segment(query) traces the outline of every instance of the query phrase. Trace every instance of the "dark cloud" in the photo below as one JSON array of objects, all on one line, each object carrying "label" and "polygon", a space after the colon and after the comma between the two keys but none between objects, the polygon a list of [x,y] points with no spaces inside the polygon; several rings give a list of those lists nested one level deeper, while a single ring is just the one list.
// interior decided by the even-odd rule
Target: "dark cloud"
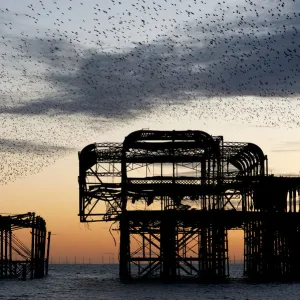
[{"label": "dark cloud", "polygon": [[129,118],[166,102],[187,104],[189,99],[200,97],[232,97],[243,96],[286,97],[299,95],[300,47],[299,37],[300,27],[298,13],[281,14],[274,19],[262,20],[251,20],[246,18],[229,25],[222,21],[214,25],[208,30],[204,24],[194,24],[180,33],[186,39],[166,36],[151,44],[140,44],[130,50],[104,52],[94,49],[84,50],[62,39],[38,40],[24,40],[31,58],[48,68],[48,72],[35,80],[47,80],[53,88],[54,93],[41,92],[40,97],[22,106],[1,109],[1,113],[34,114],[42,114],[54,111],[68,114],[81,113],[112,118]]}]

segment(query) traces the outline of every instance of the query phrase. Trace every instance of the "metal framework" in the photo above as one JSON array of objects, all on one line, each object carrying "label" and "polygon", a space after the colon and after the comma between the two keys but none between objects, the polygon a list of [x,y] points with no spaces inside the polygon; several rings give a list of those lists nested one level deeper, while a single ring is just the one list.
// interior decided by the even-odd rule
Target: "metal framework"
[{"label": "metal framework", "polygon": [[300,280],[298,252],[300,237],[300,203],[299,198],[300,178],[268,175],[268,158],[257,145],[250,143],[224,142],[222,136],[214,136],[202,131],[161,131],[141,130],[130,133],[122,143],[104,143],[87,145],[79,154],[79,214],[81,222],[120,221],[120,279],[125,280],[136,278],[158,278],[170,281],[187,278],[199,281],[223,281],[229,278],[228,244],[227,231],[236,228],[243,229],[245,237],[244,258],[244,274],[246,278],[256,280]]},{"label": "metal framework", "polygon": [[[50,243],[50,231],[48,234],[47,258],[45,260],[46,240],[46,222],[40,217],[35,215],[35,213],[28,213],[9,216],[4,216],[0,215],[0,279],[9,279],[7,278],[21,279],[25,280],[27,276],[32,279],[35,278],[42,278],[48,270],[49,247]],[[31,239],[30,246],[23,242],[15,231],[27,228],[31,230]]]}]

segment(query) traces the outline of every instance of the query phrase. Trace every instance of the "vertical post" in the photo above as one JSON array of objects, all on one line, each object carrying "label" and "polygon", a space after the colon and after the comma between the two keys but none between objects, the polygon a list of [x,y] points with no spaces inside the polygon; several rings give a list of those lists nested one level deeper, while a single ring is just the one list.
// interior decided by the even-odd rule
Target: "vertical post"
[{"label": "vertical post", "polygon": [[249,222],[247,222],[244,227],[244,262],[243,266],[244,268],[243,272],[243,276],[245,276],[247,272],[247,267],[246,267],[248,264],[248,234]]},{"label": "vertical post", "polygon": [[120,219],[120,259],[119,274],[120,278],[122,281],[126,281],[130,280],[130,276],[131,278],[129,263],[130,265],[130,247],[129,226],[129,220],[127,216],[126,218],[126,213],[123,212],[123,213]]},{"label": "vertical post", "polygon": [[33,214],[32,221],[32,233],[31,250],[31,261],[30,266],[31,264],[31,271],[30,269],[31,273],[30,278],[33,279],[34,277],[34,265],[35,249],[35,217]]},{"label": "vertical post", "polygon": [[126,163],[127,159],[126,154],[127,148],[124,141],[123,146],[121,160],[121,207],[122,213],[120,217],[120,255],[119,274],[121,281],[125,281],[129,280],[131,276],[130,271],[130,242],[129,223],[129,219],[126,212],[127,202],[127,165]]},{"label": "vertical post", "polygon": [[[42,225],[44,225],[43,229],[42,238],[42,256],[41,260],[42,268],[42,276],[46,275],[45,274],[45,258],[46,252],[45,254],[46,248],[46,233],[47,235],[45,223]],[[49,263],[49,256],[47,256],[48,260]]]},{"label": "vertical post", "polygon": [[205,278],[208,268],[208,250],[209,252],[208,245],[208,233],[209,227],[207,226],[201,225],[200,232],[200,236],[199,255],[199,273],[200,279],[201,279]]},{"label": "vertical post", "polygon": [[289,211],[292,212],[293,212],[293,190],[291,187],[289,190],[289,198],[290,206]]},{"label": "vertical post", "polygon": [[6,223],[5,230],[5,252],[4,254],[5,258],[4,256],[5,264],[5,278],[7,278],[8,272],[8,230],[7,225]]},{"label": "vertical post", "polygon": [[34,278],[38,278],[39,276],[39,240],[40,228],[39,219],[37,216],[36,221],[35,238],[34,244],[35,246],[34,254],[35,252],[34,259]]},{"label": "vertical post", "polygon": [[293,191],[293,212],[296,212],[297,211],[296,204],[297,197],[296,194],[296,189],[294,186]]},{"label": "vertical post", "polygon": [[1,242],[0,240],[1,244],[1,273],[0,275],[2,279],[4,275],[3,274],[3,241],[4,243],[3,234],[4,232],[2,228],[0,232],[1,236]]},{"label": "vertical post", "polygon": [[218,228],[213,224],[211,224],[211,247],[212,263],[211,276],[215,277],[216,279],[217,271],[217,250],[218,236]]},{"label": "vertical post", "polygon": [[12,231],[11,226],[10,224],[9,231],[9,243],[8,248],[9,246],[9,277],[12,277]]},{"label": "vertical post", "polygon": [[79,188],[79,211],[80,221],[86,220],[85,219],[84,201],[83,194],[84,190],[83,185],[85,174],[85,172],[82,166],[81,153],[79,152],[78,151],[79,169],[79,174],[78,178]]},{"label": "vertical post", "polygon": [[[201,185],[202,187],[205,186],[207,178],[206,175],[206,163],[205,158],[201,158],[200,165],[201,170],[200,171],[200,175]],[[206,194],[202,192],[201,193],[201,197],[202,201],[201,206],[202,210],[207,210],[206,198]],[[209,163],[208,165],[208,169],[207,173],[209,177]]]},{"label": "vertical post", "polygon": [[300,212],[300,190],[298,189],[297,188],[298,202],[298,212]]},{"label": "vertical post", "polygon": [[176,221],[170,217],[167,210],[165,213],[161,220],[160,237],[160,249],[162,262],[163,274],[162,272],[163,280],[167,281],[176,279],[176,267],[177,269],[176,260]]},{"label": "vertical post", "polygon": [[[51,231],[48,232],[47,245],[47,250],[45,264],[45,274],[47,277],[48,273],[49,265],[50,249],[50,245]],[[46,232],[45,230],[45,234],[46,236]],[[46,244],[46,241],[45,242]]]},{"label": "vertical post", "polygon": [[[161,210],[165,209],[166,205],[165,205],[163,196],[160,197],[161,203]],[[161,181],[163,177],[163,164],[161,161]]]}]

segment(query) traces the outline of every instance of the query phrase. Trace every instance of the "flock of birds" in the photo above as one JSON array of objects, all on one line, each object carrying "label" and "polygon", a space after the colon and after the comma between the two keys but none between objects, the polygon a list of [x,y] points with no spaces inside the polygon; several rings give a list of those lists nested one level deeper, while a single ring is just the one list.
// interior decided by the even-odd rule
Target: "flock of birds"
[{"label": "flock of birds", "polygon": [[293,0],[258,1],[244,0],[217,0],[207,1],[189,0],[112,0],[108,1],[60,0],[24,0],[17,2],[0,2],[0,66],[1,89],[0,114],[1,129],[0,148],[0,184],[8,183],[19,177],[38,172],[64,155],[92,141],[100,141],[102,133],[121,124],[127,124],[138,118],[146,118],[150,122],[163,123],[166,115],[174,121],[186,118],[199,119],[199,125],[207,119],[240,122],[264,126],[299,126],[299,105],[298,101],[300,61],[300,2]]}]

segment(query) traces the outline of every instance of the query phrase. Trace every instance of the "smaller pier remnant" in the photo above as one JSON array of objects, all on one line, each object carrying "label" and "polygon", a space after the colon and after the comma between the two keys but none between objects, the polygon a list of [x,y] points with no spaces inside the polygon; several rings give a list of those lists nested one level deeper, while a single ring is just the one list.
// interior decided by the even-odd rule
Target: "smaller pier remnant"
[{"label": "smaller pier remnant", "polygon": [[[25,280],[28,277],[32,279],[37,278],[42,278],[47,272],[47,270],[49,255],[45,258],[46,244],[46,223],[44,219],[32,212],[25,213],[27,214],[10,215],[6,216],[0,215],[0,279],[21,279]],[[30,229],[31,237],[27,238],[29,245],[21,240],[20,236],[21,234],[15,232],[25,228]],[[49,253],[50,235],[48,236],[48,246],[47,253]]]}]

